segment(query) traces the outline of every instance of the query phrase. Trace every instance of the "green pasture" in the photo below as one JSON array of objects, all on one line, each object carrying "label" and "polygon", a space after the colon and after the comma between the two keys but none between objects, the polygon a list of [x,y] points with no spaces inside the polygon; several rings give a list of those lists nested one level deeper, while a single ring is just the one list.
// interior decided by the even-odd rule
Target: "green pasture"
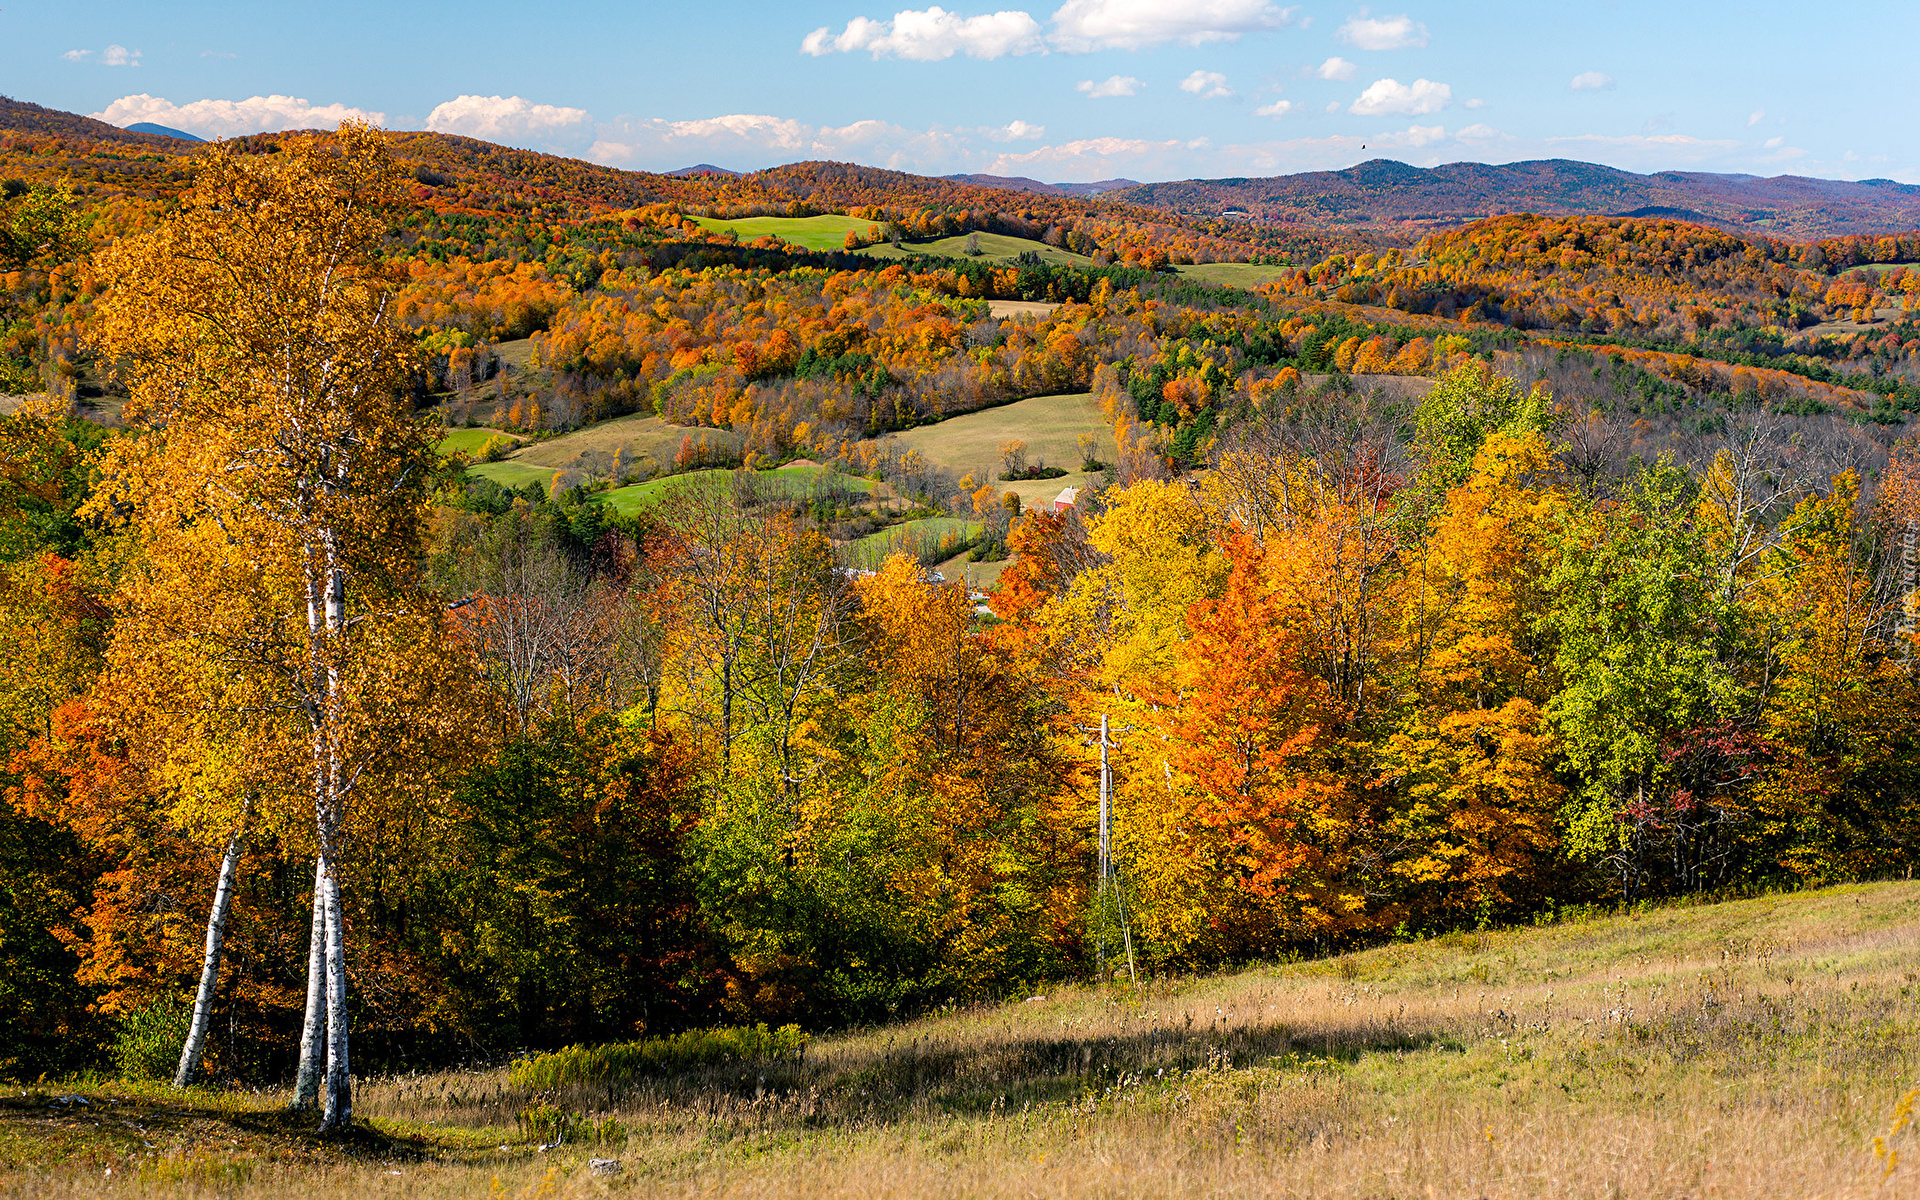
[{"label": "green pasture", "polygon": [[475,464],[467,469],[469,474],[490,480],[508,489],[517,489],[530,482],[540,484],[543,489],[549,488],[555,468],[524,463],[509,459],[496,462]]},{"label": "green pasture", "polygon": [[1180,277],[1211,284],[1251,290],[1291,273],[1294,268],[1246,263],[1202,263],[1176,266],[1175,271]]},{"label": "green pasture", "polygon": [[[592,498],[606,505],[619,516],[631,516],[657,503],[673,490],[702,481],[728,480],[735,473],[731,470],[715,469],[688,472],[659,478],[593,494]],[[877,485],[871,480],[843,474],[818,465],[784,467],[755,473],[759,483],[787,496],[806,496],[830,482],[849,491],[871,493]]]},{"label": "green pasture", "polygon": [[969,238],[977,236],[982,260],[997,263],[1009,263],[1026,251],[1034,252],[1045,262],[1057,265],[1092,266],[1090,258],[1036,240],[982,232],[925,241],[906,241],[898,251],[889,243],[881,243],[862,250],[860,254],[880,258],[903,258],[915,255],[931,255],[955,258],[968,258]]},{"label": "green pasture", "polygon": [[853,231],[864,235],[874,222],[837,214],[822,214],[809,217],[786,217],[764,216],[724,219],[704,217],[694,218],[701,226],[716,233],[731,229],[740,241],[749,242],[761,236],[771,235],[793,245],[816,250],[843,249],[846,232]]},{"label": "green pasture", "polygon": [[442,456],[457,454],[478,455],[489,439],[503,436],[517,442],[514,437],[494,428],[477,427],[451,429],[435,443],[435,451]]}]

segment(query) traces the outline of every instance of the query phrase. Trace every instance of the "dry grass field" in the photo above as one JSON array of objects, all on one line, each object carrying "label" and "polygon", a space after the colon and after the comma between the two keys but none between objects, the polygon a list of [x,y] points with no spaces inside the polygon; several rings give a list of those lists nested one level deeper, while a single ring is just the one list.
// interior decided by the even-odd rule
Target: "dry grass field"
[{"label": "dry grass field", "polygon": [[[1264,1197],[1636,1200],[1902,1197],[1920,1194],[1920,1148],[1911,1126],[1892,1138],[1903,1155],[1890,1176],[1873,1149],[1920,1069],[1920,886],[1894,882],[1710,905],[1671,906],[1520,930],[1464,934],[1216,976],[1075,987],[815,1041],[800,1061],[723,1066],[531,1095],[497,1070],[361,1081],[353,1137],[321,1143],[279,1110],[282,1094],[171,1092],[156,1085],[15,1085],[0,1093],[0,1196],[176,1195],[299,1198],[324,1196],[1005,1197]],[[544,1152],[529,1142],[523,1113],[575,1113],[592,1131]],[[592,1158],[617,1159],[618,1174],[594,1175]]]},{"label": "dry grass field", "polygon": [[1293,272],[1294,268],[1246,263],[1202,263],[1176,266],[1175,271],[1180,277],[1202,282],[1251,290]]},{"label": "dry grass field", "polygon": [[[1084,393],[1035,397],[951,418],[894,435],[903,447],[914,449],[929,461],[960,474],[971,473],[982,483],[992,479],[997,489],[1016,492],[1027,507],[1049,503],[1065,487],[1084,487],[1092,477],[1077,470],[1080,464],[1076,438],[1085,433],[1097,437],[1101,460],[1111,462],[1117,452],[1111,429],[1091,397]],[[1067,468],[1068,476],[1047,480],[1000,483],[1000,443],[1011,439],[1027,442],[1029,459]]]}]

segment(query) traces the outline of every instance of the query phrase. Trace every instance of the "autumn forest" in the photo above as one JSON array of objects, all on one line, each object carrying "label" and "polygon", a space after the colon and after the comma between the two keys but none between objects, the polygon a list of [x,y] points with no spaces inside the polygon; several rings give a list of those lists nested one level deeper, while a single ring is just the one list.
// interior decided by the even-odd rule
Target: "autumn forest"
[{"label": "autumn forest", "polygon": [[[14,105],[0,151],[0,1075],[284,1089],[310,1128],[347,1129],[361,1080],[734,1030],[804,1039],[1048,993],[1343,955],[1660,905],[1909,877],[1920,851],[1920,441],[1920,233],[1779,241],[1667,218],[1509,214],[1410,236],[1184,214],[1122,199],[1020,193],[827,162],[733,176],[626,173],[455,137],[359,127],[206,144],[68,127]],[[1097,411],[1072,457],[1030,458],[1023,405],[1066,395]],[[992,457],[945,454],[943,436],[982,419],[1001,431]]]}]

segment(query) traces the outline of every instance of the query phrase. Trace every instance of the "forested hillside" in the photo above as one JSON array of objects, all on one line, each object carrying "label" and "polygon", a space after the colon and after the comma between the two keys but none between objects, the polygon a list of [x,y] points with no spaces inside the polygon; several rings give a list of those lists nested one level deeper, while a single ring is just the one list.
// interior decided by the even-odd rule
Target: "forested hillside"
[{"label": "forested hillside", "polygon": [[1857,182],[1791,176],[1765,177],[1672,171],[1643,175],[1591,163],[1552,160],[1491,164],[1464,161],[1423,169],[1377,158],[1342,170],[1269,177],[1177,181],[1137,185],[1116,193],[1113,198],[1174,212],[1209,216],[1234,209],[1262,220],[1295,223],[1317,228],[1374,230],[1412,240],[1431,230],[1452,227],[1488,217],[1520,212],[1554,216],[1607,215],[1666,217],[1722,227],[1745,234],[1798,239],[1895,234],[1920,227],[1920,187],[1882,179]]},{"label": "forested hillside", "polygon": [[[1920,828],[1920,701],[1901,547],[1920,517],[1914,237],[1792,245],[1652,218],[1500,217],[1402,247],[1318,246],[1285,228],[1166,223],[1140,209],[813,163],[737,178],[638,176],[458,139],[353,128],[160,152],[22,131],[1,137],[9,390],[40,394],[0,417],[0,1011],[10,1075],[93,1067],[253,1083],[295,1077],[332,1126],[350,1119],[348,1029],[357,1072],[437,1065],[726,1022],[857,1024],[1134,967],[1167,972],[1518,921],[1579,905],[1884,876],[1911,869]],[[1056,392],[1090,393],[1112,435],[1082,443],[1088,485],[1070,507],[1031,509],[1004,485],[1036,478],[1016,437],[978,471],[943,467],[888,435]],[[973,595],[904,555],[855,571],[857,535],[898,518],[978,528],[976,550],[1012,555],[991,598]],[[493,461],[621,415],[685,429],[681,455]],[[856,221],[838,252],[708,230],[695,216],[823,209]],[[1091,252],[1074,261],[910,254],[916,239],[973,228]],[[1259,290],[1202,284],[1169,268],[1227,252],[1289,266]],[[1097,724],[1114,726],[1111,846],[1100,855]],[[610,499],[664,476],[645,504]]]}]

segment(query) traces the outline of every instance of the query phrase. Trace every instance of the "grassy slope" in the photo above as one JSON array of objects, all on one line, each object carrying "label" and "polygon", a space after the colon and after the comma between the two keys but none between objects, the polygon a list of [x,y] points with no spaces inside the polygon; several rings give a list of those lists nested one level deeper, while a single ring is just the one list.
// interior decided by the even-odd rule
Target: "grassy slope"
[{"label": "grassy slope", "polygon": [[[600,1194],[604,1187],[662,1196],[1199,1196],[1603,1198],[1909,1196],[1920,1186],[1920,1138],[1906,1132],[1902,1164],[1884,1186],[1870,1145],[1920,1066],[1920,885],[1888,883],[1398,944],[1332,959],[1125,986],[1056,988],[1044,996],[816,1041],[802,1064],[715,1068],[685,1076],[555,1092],[540,1099],[571,1111],[610,1114],[622,1127],[603,1142],[537,1153],[516,1132],[514,1115],[534,1100],[491,1070],[363,1083],[355,1102],[365,1127],[347,1144],[316,1142],[276,1111],[284,1094],[168,1092],[119,1084],[0,1091],[0,1195],[80,1196],[105,1190],[104,1172],[226,1185],[221,1194],[282,1199],[330,1194]],[[589,1156],[618,1157],[625,1171],[609,1185],[589,1178]],[[52,1102],[75,1092],[93,1101],[85,1108]]]},{"label": "grassy slope", "polygon": [[742,243],[769,234],[792,244],[816,250],[843,249],[845,233],[855,231],[864,236],[872,222],[837,214],[823,214],[805,218],[763,216],[724,220],[713,218],[695,218],[703,227],[716,232],[732,229]]},{"label": "grassy slope", "polygon": [[851,561],[858,566],[875,566],[896,550],[908,552],[922,543],[938,545],[944,538],[956,544],[969,537],[977,536],[983,528],[981,523],[953,517],[932,517],[912,520],[871,534],[857,540],[850,547]]},{"label": "grassy slope", "polygon": [[[657,503],[673,489],[695,483],[710,483],[732,478],[733,472],[728,470],[709,470],[664,477],[594,494],[594,498],[607,505],[620,516],[629,516]],[[820,466],[793,466],[755,473],[761,484],[803,496],[816,486],[831,479],[850,491],[871,493],[877,487],[871,480],[845,475]]]},{"label": "grassy slope", "polygon": [[435,445],[436,452],[444,456],[457,453],[476,454],[482,450],[488,440],[495,437],[505,437],[512,441],[520,440],[498,429],[483,427],[450,429]]},{"label": "grassy slope", "polygon": [[903,445],[917,450],[929,461],[959,473],[971,472],[982,482],[999,473],[999,443],[1012,439],[1026,441],[1030,459],[1068,468],[1071,474],[1058,479],[1004,483],[994,479],[996,490],[1011,490],[1020,495],[1023,505],[1049,504],[1063,488],[1085,486],[1091,477],[1076,470],[1080,461],[1075,439],[1082,433],[1092,433],[1098,438],[1102,460],[1111,462],[1117,452],[1111,431],[1095,403],[1086,393],[1036,397],[923,426],[896,435]]},{"label": "grassy slope", "polygon": [[[1056,264],[1093,265],[1090,258],[1035,240],[983,232],[977,235],[982,259],[993,262],[1007,262],[1028,251],[1038,254],[1043,261]],[[897,258],[917,254],[934,255],[955,258],[968,257],[969,235],[964,234],[935,240],[906,242],[898,252],[889,244],[879,244],[859,252],[872,257]]]},{"label": "grassy slope", "polygon": [[1177,266],[1174,270],[1182,277],[1213,284],[1252,289],[1291,273],[1294,268],[1244,263],[1207,263]]}]

